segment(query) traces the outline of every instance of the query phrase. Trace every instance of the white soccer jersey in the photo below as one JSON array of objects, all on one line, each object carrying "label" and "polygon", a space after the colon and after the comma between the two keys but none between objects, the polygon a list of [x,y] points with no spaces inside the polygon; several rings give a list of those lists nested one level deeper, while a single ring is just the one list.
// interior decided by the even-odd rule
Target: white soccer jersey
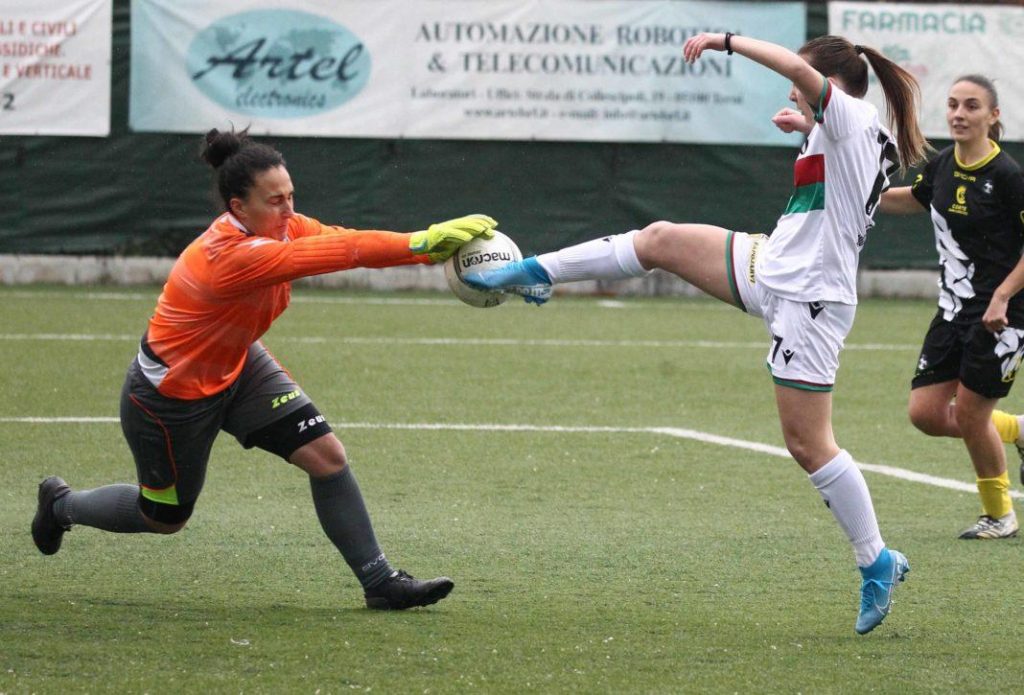
[{"label": "white soccer jersey", "polygon": [[856,305],[856,275],[859,255],[881,193],[889,187],[889,177],[898,167],[898,155],[891,134],[881,125],[876,108],[868,102],[850,96],[826,80],[819,103],[817,122],[805,142],[794,166],[794,193],[760,257],[759,280],[776,295],[795,301],[831,301]]}]

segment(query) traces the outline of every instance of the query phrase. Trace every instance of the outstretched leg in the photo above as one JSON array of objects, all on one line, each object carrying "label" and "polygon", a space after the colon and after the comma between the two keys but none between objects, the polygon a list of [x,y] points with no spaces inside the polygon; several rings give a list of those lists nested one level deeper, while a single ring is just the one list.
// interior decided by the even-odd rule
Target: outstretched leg
[{"label": "outstretched leg", "polygon": [[118,533],[161,532],[160,528],[152,526],[139,510],[139,486],[130,484],[115,484],[84,491],[73,491],[62,478],[52,475],[39,484],[37,510],[32,522],[31,529],[33,540],[40,552],[46,555],[55,554],[60,549],[64,533],[77,524]]},{"label": "outstretched leg", "polygon": [[220,426],[220,418],[210,399],[194,402],[175,401],[161,396],[142,374],[136,361],[127,372],[121,394],[120,415],[122,430],[136,463],[139,484],[119,483],[88,490],[72,490],[63,479],[52,475],[39,485],[37,511],[32,523],[33,539],[41,552],[48,555],[56,553],[60,548],[64,533],[76,525],[85,526],[116,533],[148,533],[171,534],[183,528],[189,519],[202,486],[209,453]]},{"label": "outstretched leg", "polygon": [[377,542],[371,521],[358,485],[347,462],[343,445],[333,433],[328,433],[299,448],[289,457],[289,461],[308,473],[315,508],[323,530],[342,555],[364,588],[368,608],[398,610],[435,603],[448,595],[455,584],[448,577],[420,581],[400,570],[393,570]]},{"label": "outstretched leg", "polygon": [[731,286],[730,277],[731,270],[727,263],[730,231],[720,227],[702,224],[679,224],[663,221],[658,221],[647,226],[636,235],[635,244],[637,255],[642,265],[648,269],[659,268],[674,274],[711,296],[737,306],[735,294]]},{"label": "outstretched leg", "polygon": [[79,525],[116,533],[147,533],[172,534],[182,529],[187,523],[187,514],[183,520],[167,523],[148,518],[140,509],[140,487],[136,484],[112,484],[89,490],[72,490],[62,478],[52,475],[39,484],[37,508],[31,527],[33,539],[40,552],[47,555],[55,554],[60,548],[64,534],[74,526]]},{"label": "outstretched leg", "polygon": [[682,224],[660,221],[649,225],[643,229],[597,239],[511,264],[495,270],[466,274],[465,281],[487,289],[505,289],[521,294],[529,300],[540,304],[548,298],[550,285],[587,280],[616,280],[642,276],[653,269],[662,269],[676,275],[714,297],[737,306],[741,306],[731,286],[728,247],[731,232],[721,227],[697,224]]}]

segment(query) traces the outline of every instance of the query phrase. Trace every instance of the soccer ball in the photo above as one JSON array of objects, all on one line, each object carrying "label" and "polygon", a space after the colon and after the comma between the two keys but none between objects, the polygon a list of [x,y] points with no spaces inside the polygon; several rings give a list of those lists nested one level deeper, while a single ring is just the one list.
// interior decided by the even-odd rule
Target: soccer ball
[{"label": "soccer ball", "polygon": [[460,247],[456,253],[446,261],[444,268],[447,284],[456,297],[465,303],[475,307],[484,308],[494,307],[504,302],[509,296],[500,292],[480,290],[465,283],[462,279],[464,273],[484,271],[500,267],[510,262],[522,260],[522,255],[516,244],[507,236],[495,229],[492,239],[477,238]]}]

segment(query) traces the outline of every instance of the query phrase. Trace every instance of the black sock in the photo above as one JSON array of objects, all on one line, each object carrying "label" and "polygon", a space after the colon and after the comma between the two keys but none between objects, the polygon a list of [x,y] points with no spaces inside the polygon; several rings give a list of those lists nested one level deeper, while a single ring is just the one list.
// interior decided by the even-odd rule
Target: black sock
[{"label": "black sock", "polygon": [[61,523],[67,525],[82,525],[119,533],[129,533],[152,532],[138,508],[139,486],[130,484],[114,484],[90,490],[73,491],[56,501],[53,507],[54,514]]},{"label": "black sock", "polygon": [[393,571],[377,542],[369,516],[358,485],[350,468],[347,464],[342,471],[325,478],[310,477],[311,490],[315,508],[322,527],[325,533],[338,549],[364,588],[372,587],[391,575]]}]

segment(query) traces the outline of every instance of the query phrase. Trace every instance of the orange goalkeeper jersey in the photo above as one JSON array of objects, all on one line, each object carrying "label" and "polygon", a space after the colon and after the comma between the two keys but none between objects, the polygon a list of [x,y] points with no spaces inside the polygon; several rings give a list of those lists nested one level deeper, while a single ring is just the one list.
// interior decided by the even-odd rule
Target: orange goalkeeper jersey
[{"label": "orange goalkeeper jersey", "polygon": [[249,234],[232,215],[225,213],[185,249],[174,265],[149,322],[139,358],[143,371],[162,395],[190,401],[216,394],[229,387],[241,372],[249,346],[261,336],[289,304],[292,279],[358,267],[376,268],[430,262],[426,255],[414,255],[409,249],[409,234],[381,231],[360,231],[328,226],[298,213],[290,219],[284,241]]}]

